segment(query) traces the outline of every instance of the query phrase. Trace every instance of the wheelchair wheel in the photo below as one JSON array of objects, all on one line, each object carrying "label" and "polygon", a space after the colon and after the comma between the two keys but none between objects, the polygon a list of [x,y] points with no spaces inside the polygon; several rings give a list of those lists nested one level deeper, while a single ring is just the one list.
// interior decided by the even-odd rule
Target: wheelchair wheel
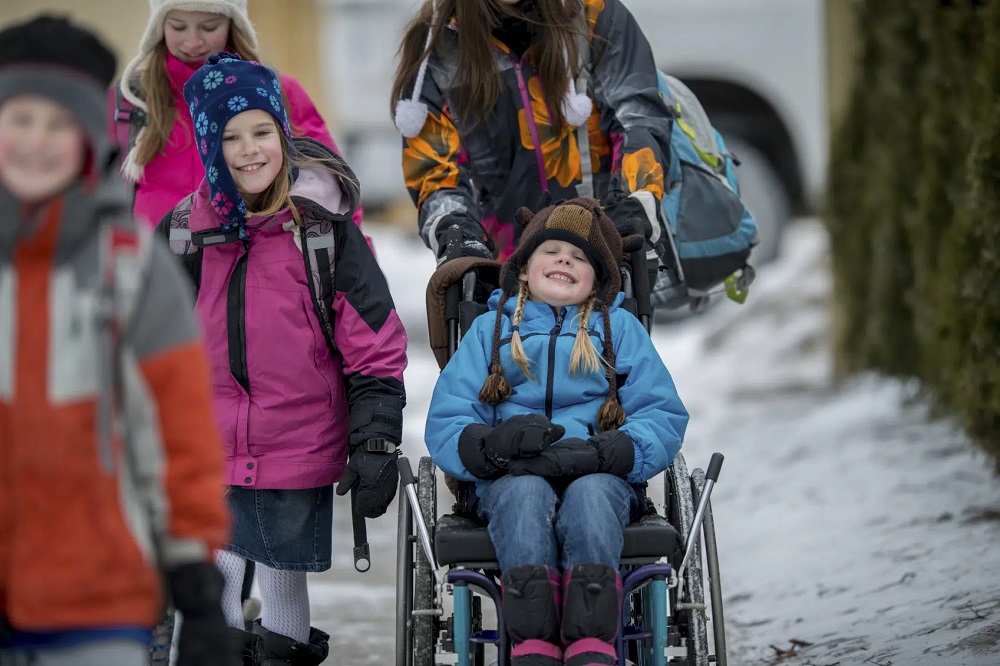
[{"label": "wheelchair wheel", "polygon": [[412,518],[409,504],[401,487],[399,492],[398,509],[397,537],[396,604],[396,633],[395,666],[412,666],[412,634],[411,613],[413,606],[413,581],[414,551]]},{"label": "wheelchair wheel", "polygon": [[[703,535],[711,604],[711,613],[715,648],[716,664],[720,666],[727,666],[725,626],[717,545],[711,501],[708,502],[705,513],[703,523]],[[705,484],[705,472],[701,469],[695,469],[692,474],[695,502],[699,501]]]},{"label": "wheelchair wheel", "polygon": [[[694,535],[696,545],[684,573],[683,596],[672,600],[681,637],[685,639],[688,647],[688,666],[708,666],[708,645],[701,554],[700,535]],[[696,507],[693,489],[693,483],[682,455],[679,452],[668,471],[666,489],[666,504],[670,521],[686,539],[690,538]]]},{"label": "wheelchair wheel", "polygon": [[[433,666],[436,640],[438,632],[438,617],[427,614],[413,616],[412,621],[413,666]],[[416,491],[423,516],[433,543],[433,539],[436,520],[436,482],[435,467],[429,457],[422,457],[419,462]],[[432,610],[435,606],[435,583],[434,574],[420,547],[416,545],[417,554],[415,560],[413,595],[413,610]]]}]

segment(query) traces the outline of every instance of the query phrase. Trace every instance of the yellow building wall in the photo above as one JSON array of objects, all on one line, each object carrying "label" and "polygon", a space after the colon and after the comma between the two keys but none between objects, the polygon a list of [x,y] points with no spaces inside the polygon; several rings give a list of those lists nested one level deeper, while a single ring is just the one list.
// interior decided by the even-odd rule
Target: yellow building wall
[{"label": "yellow building wall", "polygon": [[[322,65],[319,61],[319,19],[318,0],[249,0],[248,5],[250,17],[257,33],[261,48],[261,57],[266,63],[297,78],[309,93],[318,108],[333,129],[323,84]],[[48,12],[66,15],[98,33],[114,49],[119,60],[119,72],[134,55],[149,15],[149,4],[144,0],[0,0],[0,26],[26,19],[42,12]]]}]

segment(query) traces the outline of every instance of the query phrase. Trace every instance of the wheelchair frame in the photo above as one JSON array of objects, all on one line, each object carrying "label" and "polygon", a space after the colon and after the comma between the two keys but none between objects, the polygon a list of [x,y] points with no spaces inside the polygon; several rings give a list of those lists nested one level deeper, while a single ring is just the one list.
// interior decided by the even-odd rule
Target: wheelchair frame
[{"label": "wheelchair frame", "polygon": [[[707,474],[698,468],[689,474],[684,456],[680,452],[664,474],[666,519],[678,532],[684,545],[684,561],[675,570],[666,554],[621,560],[623,588],[621,626],[616,645],[618,666],[665,666],[670,663],[703,666],[727,663],[720,575],[710,495],[722,464],[722,454],[713,454]],[[497,647],[497,666],[510,665],[510,647],[502,615],[499,565],[495,562],[459,562],[448,565],[445,573],[437,563],[434,540],[438,519],[436,469],[429,457],[420,458],[416,479],[406,458],[400,458],[400,493],[397,532],[396,633],[395,666],[435,666],[439,664],[485,666],[487,643]],[[626,299],[633,299],[633,310],[649,331],[651,321],[644,256],[635,257],[622,268]],[[450,285],[446,307],[450,358],[460,339],[460,301],[472,301],[476,275],[470,270],[460,284]],[[482,628],[482,598],[487,596],[494,604],[498,625],[493,629]],[[708,642],[708,608],[712,608],[714,652],[710,653]],[[705,602],[705,572],[701,563],[704,550],[711,604]],[[452,613],[445,611],[445,597],[452,596]]]}]

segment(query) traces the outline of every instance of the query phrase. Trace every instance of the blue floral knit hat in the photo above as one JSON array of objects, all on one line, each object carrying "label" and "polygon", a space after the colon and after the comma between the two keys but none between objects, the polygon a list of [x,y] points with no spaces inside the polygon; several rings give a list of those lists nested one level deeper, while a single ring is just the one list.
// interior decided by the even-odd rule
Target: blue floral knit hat
[{"label": "blue floral knit hat", "polygon": [[278,77],[273,71],[257,62],[242,60],[240,56],[221,50],[195,72],[184,86],[184,96],[194,123],[195,139],[209,185],[212,208],[228,221],[221,226],[224,233],[238,229],[240,241],[250,238],[246,226],[247,207],[234,182],[224,159],[221,139],[226,125],[230,119],[243,112],[256,109],[268,112],[276,119],[287,141],[288,148],[291,153],[291,134]]}]

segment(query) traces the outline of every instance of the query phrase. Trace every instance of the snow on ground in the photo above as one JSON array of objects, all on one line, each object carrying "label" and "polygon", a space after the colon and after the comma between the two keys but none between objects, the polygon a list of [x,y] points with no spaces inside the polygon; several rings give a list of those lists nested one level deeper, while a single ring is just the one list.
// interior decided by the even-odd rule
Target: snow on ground
[{"label": "snow on ground", "polygon": [[[653,337],[692,416],[683,452],[690,467],[705,466],[713,450],[727,455],[713,498],[731,663],[830,666],[837,664],[931,664],[1000,665],[1000,485],[990,462],[948,421],[931,421],[915,386],[874,376],[858,377],[840,386],[833,383],[830,351],[829,278],[826,235],[818,221],[802,221],[788,231],[782,260],[761,272],[746,304],[721,303],[706,314],[655,328]],[[332,633],[333,664],[392,664],[394,621],[395,506],[380,520],[368,522],[374,569],[365,575],[353,572],[348,504],[338,503],[334,569],[310,579],[314,624]],[[415,237],[371,225],[377,252],[410,337],[404,446],[413,464],[424,453],[422,425],[438,369],[427,347],[424,288],[434,267],[431,255]]]}]

